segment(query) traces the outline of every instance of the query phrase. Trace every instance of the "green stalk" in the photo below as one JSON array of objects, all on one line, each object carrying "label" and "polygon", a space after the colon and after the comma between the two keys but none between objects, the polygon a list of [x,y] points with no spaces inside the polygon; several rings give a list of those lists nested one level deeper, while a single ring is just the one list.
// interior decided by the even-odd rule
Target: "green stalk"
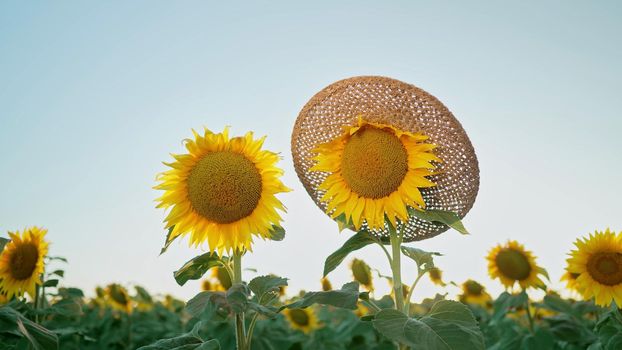
[{"label": "green stalk", "polygon": [[407,295],[405,302],[404,312],[408,315],[410,316],[410,303],[413,293],[414,290],[419,281],[425,274],[421,269],[418,269],[418,276],[411,286]]},{"label": "green stalk", "polygon": [[39,323],[38,307],[39,301],[39,286],[35,285],[35,293],[34,302],[35,318],[35,322],[38,323]]},{"label": "green stalk", "polygon": [[402,291],[401,270],[401,238],[395,229],[391,228],[389,230],[390,236],[390,240],[392,251],[391,267],[393,279],[393,288],[395,296],[395,308],[400,311],[403,311],[404,307],[404,299]]},{"label": "green stalk", "polygon": [[[237,350],[247,350],[246,339],[246,333],[244,319],[244,313],[236,313],[235,320]],[[237,284],[242,283],[242,272],[241,259],[242,255],[241,252],[236,249],[233,254],[233,269],[234,267],[233,276],[233,284]]]},{"label": "green stalk", "polygon": [[528,295],[527,295],[525,290],[523,290],[523,294],[524,292],[527,296],[526,301],[526,313],[529,323],[529,329],[532,334],[534,333],[534,323],[529,306],[530,306],[529,299]]}]

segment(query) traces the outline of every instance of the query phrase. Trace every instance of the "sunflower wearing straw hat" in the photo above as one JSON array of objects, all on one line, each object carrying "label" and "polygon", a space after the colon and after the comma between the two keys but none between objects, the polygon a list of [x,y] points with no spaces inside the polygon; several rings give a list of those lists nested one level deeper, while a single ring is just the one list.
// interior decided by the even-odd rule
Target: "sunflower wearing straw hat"
[{"label": "sunflower wearing straw hat", "polygon": [[367,228],[377,237],[388,238],[387,221],[395,226],[401,223],[404,243],[434,236],[449,229],[444,223],[426,221],[411,215],[411,211],[437,210],[455,213],[461,218],[469,211],[475,199],[479,185],[479,169],[473,148],[461,125],[441,102],[426,92],[414,86],[389,78],[368,76],[350,78],[331,84],[313,97],[304,107],[297,118],[292,135],[292,153],[297,174],[306,189],[318,206],[343,227],[355,229]]}]

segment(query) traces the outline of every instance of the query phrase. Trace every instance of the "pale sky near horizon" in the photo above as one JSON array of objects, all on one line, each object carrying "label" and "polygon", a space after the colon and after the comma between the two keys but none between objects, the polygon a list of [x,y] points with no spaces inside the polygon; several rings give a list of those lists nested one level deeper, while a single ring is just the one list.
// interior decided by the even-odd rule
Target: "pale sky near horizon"
[{"label": "pale sky near horizon", "polygon": [[[218,3],[193,1],[21,2],[0,2],[0,234],[34,224],[49,228],[50,254],[68,257],[64,285],[83,287],[90,295],[95,285],[113,282],[143,285],[154,293],[170,293],[187,299],[199,291],[196,281],[180,288],[171,273],[200,251],[187,246],[186,240],[173,244],[167,253],[158,257],[165,235],[162,221],[166,213],[155,208],[155,174],[164,170],[170,154],[183,151],[181,140],[192,135],[191,129],[205,126],[217,132],[229,124],[233,135],[251,131],[268,136],[265,147],[283,154],[284,182],[295,190],[280,197],[289,210],[283,222],[288,234],[283,242],[258,242],[244,264],[263,273],[273,273],[290,278],[290,292],[318,290],[324,259],[347,239],[348,233],[337,234],[336,225],[313,204],[295,176],[289,148],[291,130],[297,114],[309,98],[333,81],[357,75],[384,75],[415,84],[439,98],[463,124],[475,148],[481,167],[481,187],[475,206],[463,221],[473,234],[467,237],[451,231],[412,246],[444,253],[437,261],[448,279],[459,283],[470,277],[483,282],[493,294],[501,291],[501,285],[487,277],[486,252],[496,243],[516,238],[536,254],[539,264],[548,269],[555,289],[573,240],[596,229],[622,230],[622,119],[619,112],[622,75],[622,5],[616,1],[600,2],[559,1],[508,3],[492,2],[343,1]],[[354,254],[385,274],[390,272],[379,247],[368,247]],[[416,300],[444,291],[425,280],[415,293]],[[346,263],[329,276],[337,286],[350,280]],[[413,265],[406,265],[404,280],[412,282]],[[388,289],[384,282],[376,281],[380,295]]]}]

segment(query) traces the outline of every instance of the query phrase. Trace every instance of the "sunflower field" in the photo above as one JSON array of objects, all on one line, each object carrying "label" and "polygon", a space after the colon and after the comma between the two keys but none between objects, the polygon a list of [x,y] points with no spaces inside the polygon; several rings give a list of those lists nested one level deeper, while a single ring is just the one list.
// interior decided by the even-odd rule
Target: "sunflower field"
[{"label": "sunflower field", "polygon": [[[287,210],[279,195],[292,190],[282,180],[283,171],[278,150],[264,149],[264,137],[256,137],[253,132],[233,136],[229,130],[193,129],[183,140],[184,154],[172,154],[152,185],[159,194],[156,205],[164,217],[161,254],[167,254],[173,241],[186,241],[198,254],[171,272],[180,287],[192,280],[200,281],[202,287],[189,301],[152,293],[142,286],[112,283],[87,292],[62,282],[68,261],[53,252],[44,227],[32,226],[8,233],[0,241],[0,349],[131,349],[152,350],[407,349],[511,349],[622,350],[622,233],[601,226],[574,241],[575,249],[568,253],[564,276],[551,276],[528,248],[516,240],[492,243],[485,261],[490,276],[506,290],[494,296],[478,280],[450,281],[444,278],[443,267],[435,261],[443,253],[421,250],[416,243],[450,230],[470,234],[462,221],[475,203],[480,184],[479,167],[475,149],[461,124],[441,101],[416,86],[386,77],[362,76],[338,81],[321,90],[304,105],[294,124],[290,142],[294,168],[310,199],[335,223],[335,231],[343,232],[343,242],[326,258],[316,291],[288,290],[288,281],[297,276],[260,275],[249,280],[244,258],[252,253],[255,240],[280,241],[287,239],[282,216]],[[386,266],[373,266],[350,254],[365,247],[372,247],[386,259]],[[420,280],[428,279],[445,293],[425,296],[422,302],[413,302]],[[350,267],[352,280],[341,286],[331,284],[331,272],[343,264]],[[564,280],[567,291],[551,289],[552,278]],[[375,290],[379,284],[390,284],[390,293],[383,295]],[[461,290],[457,298],[448,297],[451,288]]]}]

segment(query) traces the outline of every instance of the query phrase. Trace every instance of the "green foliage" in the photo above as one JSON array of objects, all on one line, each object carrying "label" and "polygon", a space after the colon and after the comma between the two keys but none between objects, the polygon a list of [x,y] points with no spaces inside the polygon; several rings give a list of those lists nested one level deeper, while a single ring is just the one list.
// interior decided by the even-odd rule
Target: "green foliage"
[{"label": "green foliage", "polygon": [[341,264],[341,263],[351,252],[355,251],[375,242],[374,238],[365,230],[362,230],[357,233],[348,239],[338,250],[333,253],[327,258],[325,262],[323,276],[326,276],[337,267]]},{"label": "green foliage", "polygon": [[359,284],[356,282],[350,282],[342,286],[340,290],[309,292],[303,295],[301,299],[293,303],[284,306],[281,308],[304,308],[316,304],[325,305],[329,305],[342,308],[354,310],[357,309],[357,302],[359,298]]},{"label": "green foliage", "polygon": [[465,305],[454,301],[443,300],[436,303],[426,315],[418,319],[410,317],[400,311],[393,309],[385,309],[378,312],[373,319],[373,325],[381,334],[394,341],[419,349],[444,349],[448,350],[469,349],[484,349],[484,338],[472,314]]},{"label": "green foliage", "polygon": [[215,252],[208,252],[192,259],[187,262],[178,270],[174,272],[174,278],[181,287],[189,280],[193,280],[200,279],[210,269],[224,264],[225,260],[217,255]]},{"label": "green foliage", "polygon": [[456,213],[448,211],[438,210],[430,210],[420,211],[409,207],[408,212],[410,216],[413,216],[425,221],[438,223],[446,225],[454,229],[460,233],[465,235],[469,233],[464,226],[460,217]]}]

